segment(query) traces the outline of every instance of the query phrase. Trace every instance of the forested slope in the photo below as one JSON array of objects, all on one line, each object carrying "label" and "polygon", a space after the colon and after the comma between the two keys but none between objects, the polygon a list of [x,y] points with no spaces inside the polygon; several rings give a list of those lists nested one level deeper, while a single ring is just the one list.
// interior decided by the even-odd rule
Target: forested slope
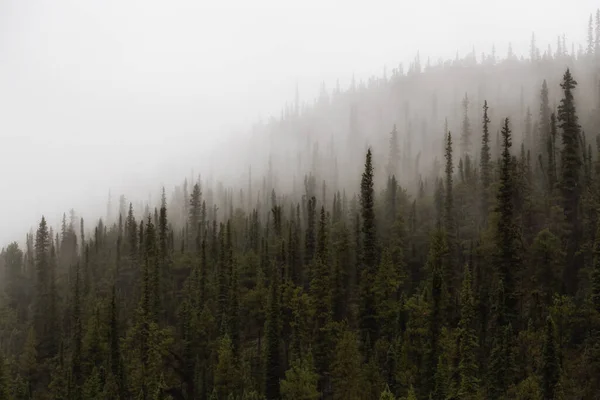
[{"label": "forested slope", "polygon": [[600,154],[600,11],[591,23],[588,47],[570,53],[560,37],[556,51],[537,49],[533,39],[530,57],[483,55],[423,66],[418,58],[406,73],[397,68],[390,75],[327,92],[312,103],[286,106],[280,117],[254,126],[249,140],[256,149],[247,156],[249,169],[228,181],[216,175],[191,177],[156,204],[129,203],[124,194],[104,219],[87,223],[72,210],[56,233],[43,218],[22,244],[10,243],[1,252],[0,345],[0,399],[529,399],[600,399]]}]

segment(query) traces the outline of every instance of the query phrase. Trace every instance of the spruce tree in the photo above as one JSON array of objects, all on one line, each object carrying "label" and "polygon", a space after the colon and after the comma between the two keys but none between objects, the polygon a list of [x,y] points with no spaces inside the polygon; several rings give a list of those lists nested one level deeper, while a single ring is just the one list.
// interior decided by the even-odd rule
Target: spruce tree
[{"label": "spruce tree", "polygon": [[[202,233],[200,230],[201,210],[202,200],[201,198],[202,194],[200,188],[200,186],[197,182],[193,187],[192,193],[189,202],[189,217],[188,215],[189,230],[188,243],[196,243],[196,239],[197,235],[201,235]],[[193,247],[189,247],[197,252],[194,244]]]},{"label": "spruce tree", "polygon": [[75,270],[75,279],[73,291],[73,313],[72,318],[73,322],[72,352],[71,369],[71,378],[73,387],[72,391],[73,399],[76,400],[82,399],[82,394],[81,385],[83,384],[82,357],[82,348],[83,334],[81,308],[80,281],[80,271],[79,264],[77,264]]},{"label": "spruce tree", "polygon": [[444,324],[445,318],[445,308],[447,304],[445,297],[445,287],[444,282],[446,282],[445,274],[446,260],[448,256],[448,249],[443,231],[437,230],[432,237],[431,244],[426,267],[430,274],[430,291],[431,301],[429,317],[428,342],[428,349],[424,374],[425,389],[427,393],[431,393],[434,389],[434,380],[440,354],[439,341],[441,330]]},{"label": "spruce tree", "polygon": [[478,391],[478,375],[477,355],[478,339],[474,328],[475,318],[475,302],[472,289],[472,281],[470,268],[467,264],[465,268],[463,283],[460,296],[461,310],[461,318],[459,324],[459,351],[460,355],[459,372],[460,376],[459,395],[461,399],[476,399]]},{"label": "spruce tree", "polygon": [[554,322],[550,316],[548,316],[546,322],[542,360],[542,390],[544,399],[556,399],[557,388],[560,377],[560,366],[556,344],[555,334],[556,335]]},{"label": "spruce tree", "polygon": [[387,176],[390,177],[399,173],[400,153],[398,135],[395,123],[392,130],[390,134],[389,145],[389,151],[387,169],[386,167]]},{"label": "spruce tree", "polygon": [[453,193],[453,173],[454,169],[453,160],[452,136],[449,130],[446,136],[445,158],[446,162],[445,167],[445,184],[444,207],[444,228],[446,232],[449,249],[451,255],[449,259],[450,268],[452,268],[454,252],[455,227]]},{"label": "spruce tree", "polygon": [[374,192],[372,155],[370,147],[367,152],[364,171],[362,175],[360,200],[362,221],[362,261],[363,267],[360,275],[361,291],[361,323],[362,339],[366,342],[368,337],[372,345],[377,337],[377,326],[374,293],[373,295],[372,288],[378,262],[377,237],[374,205]]},{"label": "spruce tree", "polygon": [[274,272],[271,278],[271,284],[268,309],[265,335],[266,339],[266,371],[265,396],[267,400],[278,400],[281,398],[280,391],[280,380],[282,376],[280,354],[280,321],[281,317],[280,300],[279,275],[278,268],[273,268]]},{"label": "spruce tree", "polygon": [[333,400],[360,400],[364,398],[363,395],[364,386],[362,380],[362,371],[361,358],[358,339],[356,333],[349,331],[344,331],[341,336],[336,346],[334,353],[334,359],[331,366],[332,370],[331,374],[332,378],[333,396]]},{"label": "spruce tree", "polygon": [[519,272],[520,256],[520,251],[517,247],[518,238],[517,229],[514,223],[514,210],[513,199],[515,187],[512,172],[513,168],[510,150],[512,143],[511,132],[509,128],[509,119],[505,118],[502,130],[502,154],[500,164],[500,185],[498,190],[496,211],[498,215],[496,227],[496,244],[497,248],[496,267],[496,272],[499,280],[503,281],[504,305],[509,322],[517,317],[516,278]]},{"label": "spruce tree", "polygon": [[597,223],[597,226],[593,253],[594,253],[592,274],[591,279],[592,302],[595,309],[600,314],[600,223]]},{"label": "spruce tree", "polygon": [[490,147],[489,126],[490,120],[488,117],[488,105],[486,100],[483,107],[483,127],[482,144],[480,157],[481,181],[481,207],[480,214],[483,221],[487,219],[489,203],[489,189],[492,177],[491,174],[491,158]]},{"label": "spruce tree", "polygon": [[563,77],[561,85],[563,92],[563,97],[558,108],[558,120],[562,133],[561,168],[561,182],[562,204],[566,221],[570,232],[567,238],[567,259],[563,277],[567,292],[573,294],[576,290],[579,265],[577,253],[579,249],[581,232],[579,213],[579,201],[581,194],[580,170],[582,165],[580,143],[580,129],[574,101],[573,91],[577,85],[568,68]]},{"label": "spruce tree", "polygon": [[462,131],[460,141],[462,156],[465,156],[470,154],[472,142],[471,141],[471,128],[468,114],[469,100],[466,92],[464,98],[462,102],[463,112]]},{"label": "spruce tree", "polygon": [[123,368],[120,344],[120,337],[118,319],[119,319],[117,306],[116,291],[115,287],[113,284],[111,295],[109,327],[109,369],[117,387],[118,400],[122,400],[126,399],[126,390],[123,373]]}]

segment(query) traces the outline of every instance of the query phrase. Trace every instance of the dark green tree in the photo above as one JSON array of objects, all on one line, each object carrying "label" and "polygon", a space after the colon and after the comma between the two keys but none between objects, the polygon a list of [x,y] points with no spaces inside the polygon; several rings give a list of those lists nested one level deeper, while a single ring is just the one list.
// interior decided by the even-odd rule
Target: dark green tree
[{"label": "dark green tree", "polygon": [[518,247],[518,233],[514,221],[514,207],[513,202],[515,186],[513,180],[513,168],[510,148],[512,144],[511,131],[509,127],[509,119],[505,118],[502,130],[502,154],[500,162],[500,181],[496,199],[496,213],[498,214],[496,226],[496,245],[497,249],[496,268],[498,279],[503,282],[503,292],[504,302],[503,306],[505,310],[507,321],[501,321],[500,326],[517,318],[516,280],[519,273],[521,251]]},{"label": "dark green tree", "polygon": [[556,344],[556,335],[554,322],[549,315],[546,320],[546,323],[544,339],[543,356],[541,372],[542,376],[542,390],[544,399],[556,399],[557,387],[560,377],[560,364]]},{"label": "dark green tree", "polygon": [[362,221],[362,256],[363,264],[360,277],[361,289],[361,329],[363,341],[367,342],[369,337],[372,345],[377,337],[377,326],[374,294],[372,290],[378,263],[378,255],[376,226],[374,204],[375,203],[374,194],[373,169],[371,148],[367,151],[364,171],[362,175],[360,200]]},{"label": "dark green tree", "polygon": [[568,293],[574,293],[577,286],[577,277],[580,261],[576,253],[579,249],[581,232],[579,213],[579,201],[581,194],[580,170],[582,165],[580,144],[581,136],[580,126],[578,122],[573,93],[577,83],[573,78],[568,68],[563,77],[561,85],[563,92],[563,97],[558,108],[558,118],[559,126],[562,132],[561,169],[561,182],[562,204],[566,221],[568,225],[569,233],[567,238],[567,259],[563,278]]},{"label": "dark green tree", "polygon": [[280,322],[281,318],[279,278],[280,275],[277,268],[273,268],[274,272],[272,275],[270,291],[265,335],[266,339],[266,372],[265,395],[267,400],[278,400],[281,398],[280,391],[280,380],[282,376],[282,369],[280,355]]},{"label": "dark green tree", "polygon": [[480,156],[481,182],[481,215],[483,222],[487,219],[489,204],[489,190],[492,178],[490,145],[489,130],[489,126],[490,120],[488,116],[488,105],[486,100],[483,107],[483,130],[481,152]]},{"label": "dark green tree", "polygon": [[460,383],[458,392],[461,399],[477,399],[479,382],[477,375],[478,375],[477,355],[478,339],[474,327],[476,315],[475,312],[475,302],[472,289],[472,280],[470,268],[467,264],[465,268],[463,282],[460,295],[461,311],[461,316],[459,324],[459,348],[460,360],[459,365]]}]

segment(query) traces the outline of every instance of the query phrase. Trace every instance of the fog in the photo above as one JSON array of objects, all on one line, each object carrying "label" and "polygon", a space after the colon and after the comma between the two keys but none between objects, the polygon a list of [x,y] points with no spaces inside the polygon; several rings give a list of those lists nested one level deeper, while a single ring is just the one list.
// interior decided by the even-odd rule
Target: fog
[{"label": "fog", "polygon": [[[250,2],[154,1],[36,1],[3,0],[0,4],[0,176],[3,191],[0,203],[0,243],[19,238],[45,214],[56,228],[62,214],[72,208],[87,219],[105,216],[109,189],[113,195],[113,204],[121,193],[132,199],[157,201],[161,184],[170,193],[187,175],[225,177],[235,183],[247,174],[248,166],[265,169],[270,151],[280,166],[287,165],[300,143],[303,151],[308,142],[303,138],[276,144],[265,139],[269,124],[254,125],[280,115],[288,103],[292,107],[298,89],[300,104],[312,105],[324,84],[328,94],[338,85],[345,91],[354,79],[357,85],[375,76],[390,78],[400,63],[406,73],[418,52],[422,65],[466,55],[474,49],[478,59],[482,52],[505,56],[510,42],[515,54],[528,56],[532,31],[542,53],[550,43],[555,50],[557,35],[565,34],[569,53],[572,42],[585,45],[587,19],[598,3],[591,0],[579,0],[576,7],[564,7],[563,1],[418,1],[283,2],[262,0]],[[400,123],[402,98],[385,107],[377,125],[363,114],[363,136],[357,148],[385,141],[393,123]],[[349,122],[347,107],[311,131],[314,138],[320,129],[338,137],[347,126],[332,127],[335,121]],[[535,99],[541,78],[552,78],[555,89],[564,65],[550,76],[536,76],[523,92],[537,114]],[[441,100],[439,115],[429,121],[429,130],[443,132],[442,120],[450,114],[451,102]],[[451,86],[440,84],[440,100],[445,90],[454,100],[462,97],[469,87],[453,92]],[[419,122],[428,111],[416,100],[409,113]],[[422,140],[423,159],[433,160],[435,149]],[[473,110],[479,110],[483,98],[476,98],[473,89]],[[479,126],[478,113],[472,113],[472,125]],[[505,100],[522,92],[513,87]],[[376,132],[380,139],[369,139],[365,132]],[[300,185],[304,170],[295,175]],[[324,136],[321,151],[330,142]]]}]

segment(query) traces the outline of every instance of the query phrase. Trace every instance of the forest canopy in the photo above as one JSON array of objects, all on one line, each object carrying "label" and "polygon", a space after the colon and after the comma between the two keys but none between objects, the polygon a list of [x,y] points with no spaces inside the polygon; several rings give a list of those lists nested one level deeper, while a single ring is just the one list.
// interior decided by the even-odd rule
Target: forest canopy
[{"label": "forest canopy", "polygon": [[533,36],[529,58],[476,53],[434,64],[416,59],[405,72],[400,66],[384,76],[323,92],[311,105],[288,104],[279,117],[254,126],[251,141],[270,150],[266,157],[259,151],[240,181],[220,181],[209,175],[184,177],[169,195],[163,187],[156,203],[128,201],[124,193],[101,220],[86,222],[72,209],[55,231],[43,217],[22,243],[8,243],[0,252],[0,399],[198,399],[202,400],[419,399],[596,399],[600,390],[600,46],[600,10],[589,19],[587,45],[570,49],[562,36],[554,49],[538,49]]}]

